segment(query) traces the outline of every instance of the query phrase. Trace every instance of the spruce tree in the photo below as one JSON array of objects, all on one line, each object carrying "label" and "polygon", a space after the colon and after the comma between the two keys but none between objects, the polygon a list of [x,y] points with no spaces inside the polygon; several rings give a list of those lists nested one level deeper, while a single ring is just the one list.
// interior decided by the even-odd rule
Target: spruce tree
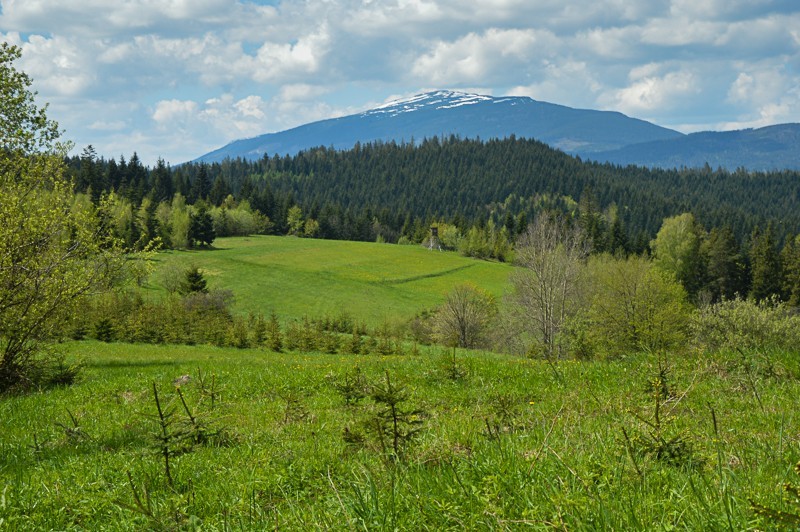
[{"label": "spruce tree", "polygon": [[781,293],[781,272],[779,255],[775,246],[772,227],[770,223],[763,232],[757,226],[751,235],[750,248],[750,258],[752,278],[750,296],[758,302]]},{"label": "spruce tree", "polygon": [[192,247],[196,245],[206,246],[210,246],[214,240],[216,236],[213,224],[213,220],[204,202],[200,202],[195,205],[195,212],[191,213],[188,235],[189,242]]}]

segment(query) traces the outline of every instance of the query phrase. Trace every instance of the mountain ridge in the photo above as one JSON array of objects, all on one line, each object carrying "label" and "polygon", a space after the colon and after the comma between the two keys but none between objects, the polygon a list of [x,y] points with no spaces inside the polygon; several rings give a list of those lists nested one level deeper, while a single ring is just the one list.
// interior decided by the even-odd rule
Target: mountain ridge
[{"label": "mountain ridge", "polygon": [[383,142],[415,142],[427,138],[452,136],[487,140],[514,136],[539,140],[569,154],[596,161],[614,164],[664,168],[701,167],[707,164],[715,168],[758,170],[800,169],[800,124],[780,124],[761,128],[719,132],[709,131],[686,134],[617,112],[574,108],[521,96],[505,96],[499,97],[448,90],[437,90],[391,101],[360,113],[308,123],[286,130],[234,141],[192,161],[212,163],[229,158],[259,159],[265,155],[293,155],[301,151],[320,146],[343,150],[350,149],[358,143]]},{"label": "mountain ridge", "polygon": [[684,134],[616,112],[575,109],[522,96],[497,97],[452,91],[434,91],[396,100],[357,114],[313,122],[282,131],[234,141],[198,158],[194,162],[216,162],[229,158],[258,159],[265,154],[292,155],[301,150],[319,146],[350,149],[357,143],[381,141],[410,142],[427,138],[455,135],[460,137],[488,139],[514,136],[537,139],[569,153],[582,154],[618,149],[637,141],[675,138]]}]

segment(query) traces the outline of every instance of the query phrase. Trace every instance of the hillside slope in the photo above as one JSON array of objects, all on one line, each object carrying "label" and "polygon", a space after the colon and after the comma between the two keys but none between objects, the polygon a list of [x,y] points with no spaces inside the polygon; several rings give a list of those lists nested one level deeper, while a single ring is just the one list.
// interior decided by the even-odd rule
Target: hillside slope
[{"label": "hillside slope", "polygon": [[470,282],[485,289],[499,297],[504,293],[511,269],[509,265],[466,258],[452,252],[430,251],[419,246],[401,246],[397,245],[266,236],[255,236],[244,238],[218,238],[213,251],[170,252],[159,255],[162,270],[174,265],[182,269],[194,264],[203,270],[212,288],[230,289],[234,294],[236,312],[269,314],[273,312],[285,319],[332,317],[345,313],[372,326],[407,321],[419,312],[438,306],[455,285]]}]

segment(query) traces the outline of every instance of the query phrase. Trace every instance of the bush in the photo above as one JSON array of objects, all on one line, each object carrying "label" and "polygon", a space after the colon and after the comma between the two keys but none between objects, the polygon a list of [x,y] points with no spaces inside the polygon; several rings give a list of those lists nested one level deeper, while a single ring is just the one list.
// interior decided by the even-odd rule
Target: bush
[{"label": "bush", "polygon": [[712,350],[729,349],[784,349],[795,348],[800,342],[800,314],[774,297],[758,302],[740,299],[724,300],[718,303],[701,308],[691,321],[691,329],[695,342],[701,347]]},{"label": "bush", "polygon": [[651,351],[679,349],[685,345],[691,308],[687,302],[686,292],[679,283],[656,269],[649,259],[642,257],[619,259],[604,255],[591,258],[588,265],[589,291],[591,299],[588,309],[571,319],[564,332],[569,336],[563,339],[575,356],[586,357],[596,352],[606,356],[617,356],[634,351],[645,350]]}]

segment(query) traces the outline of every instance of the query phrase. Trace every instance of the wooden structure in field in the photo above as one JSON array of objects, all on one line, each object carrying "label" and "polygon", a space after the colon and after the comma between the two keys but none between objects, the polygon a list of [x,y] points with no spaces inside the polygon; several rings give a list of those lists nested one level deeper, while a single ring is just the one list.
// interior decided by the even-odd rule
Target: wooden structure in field
[{"label": "wooden structure in field", "polygon": [[430,236],[428,240],[427,245],[428,249],[431,250],[435,248],[442,252],[441,242],[439,241],[438,227],[433,225],[430,229]]}]

